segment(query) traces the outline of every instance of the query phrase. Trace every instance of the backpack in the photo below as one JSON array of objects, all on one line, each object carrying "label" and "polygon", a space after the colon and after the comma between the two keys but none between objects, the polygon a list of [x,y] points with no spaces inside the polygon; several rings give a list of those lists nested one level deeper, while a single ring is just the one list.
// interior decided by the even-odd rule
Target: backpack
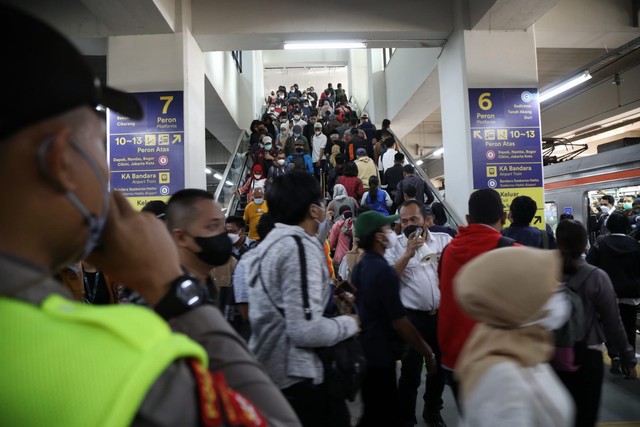
[{"label": "backpack", "polygon": [[570,302],[571,310],[569,318],[563,326],[554,332],[555,340],[555,354],[550,364],[558,371],[574,372],[579,368],[584,361],[587,348],[586,340],[587,328],[584,304],[578,290],[582,284],[597,267],[585,263],[561,288]]},{"label": "backpack", "polygon": [[370,199],[370,192],[366,192],[365,204],[373,210],[378,212],[386,216],[389,215],[388,209],[386,205],[386,198],[384,197],[383,190],[377,190],[376,199],[372,202]]}]

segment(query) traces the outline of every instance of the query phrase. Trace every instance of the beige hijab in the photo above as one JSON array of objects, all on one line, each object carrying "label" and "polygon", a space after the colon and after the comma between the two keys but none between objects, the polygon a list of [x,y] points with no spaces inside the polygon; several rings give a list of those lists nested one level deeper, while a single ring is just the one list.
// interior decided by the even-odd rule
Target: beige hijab
[{"label": "beige hijab", "polygon": [[463,348],[456,367],[456,375],[461,383],[463,397],[468,397],[480,379],[495,363],[514,362],[525,367],[547,362],[552,356],[554,347],[551,333],[537,325],[523,326],[546,316],[546,310],[541,310],[557,288],[561,273],[561,261],[557,251],[552,251],[522,247],[509,247],[490,251],[476,258],[464,266],[454,279],[455,295],[460,306],[468,315],[480,322],[473,330]]}]

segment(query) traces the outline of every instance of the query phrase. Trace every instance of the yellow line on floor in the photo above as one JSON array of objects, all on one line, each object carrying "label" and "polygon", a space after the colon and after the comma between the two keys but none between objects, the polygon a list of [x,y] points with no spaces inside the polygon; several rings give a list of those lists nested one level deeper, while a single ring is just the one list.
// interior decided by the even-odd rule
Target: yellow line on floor
[{"label": "yellow line on floor", "polygon": [[640,421],[623,421],[619,422],[609,422],[599,423],[598,422],[597,427],[640,427]]}]

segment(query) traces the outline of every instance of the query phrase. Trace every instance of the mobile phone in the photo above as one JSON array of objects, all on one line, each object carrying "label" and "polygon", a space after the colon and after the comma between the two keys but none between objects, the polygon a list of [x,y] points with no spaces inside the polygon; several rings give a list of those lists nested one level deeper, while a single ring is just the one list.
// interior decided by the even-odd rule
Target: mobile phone
[{"label": "mobile phone", "polygon": [[421,237],[422,233],[423,233],[423,229],[421,227],[417,227],[414,233],[414,240],[416,240]]}]

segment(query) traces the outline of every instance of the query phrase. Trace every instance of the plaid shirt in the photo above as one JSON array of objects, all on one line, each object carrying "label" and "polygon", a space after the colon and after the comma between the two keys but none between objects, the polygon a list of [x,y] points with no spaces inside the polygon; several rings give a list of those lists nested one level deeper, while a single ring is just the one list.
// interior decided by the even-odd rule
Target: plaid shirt
[{"label": "plaid shirt", "polygon": [[336,180],[336,184],[342,184],[345,188],[349,197],[352,197],[359,201],[364,193],[364,189],[362,181],[357,177],[349,177],[343,175]]}]

